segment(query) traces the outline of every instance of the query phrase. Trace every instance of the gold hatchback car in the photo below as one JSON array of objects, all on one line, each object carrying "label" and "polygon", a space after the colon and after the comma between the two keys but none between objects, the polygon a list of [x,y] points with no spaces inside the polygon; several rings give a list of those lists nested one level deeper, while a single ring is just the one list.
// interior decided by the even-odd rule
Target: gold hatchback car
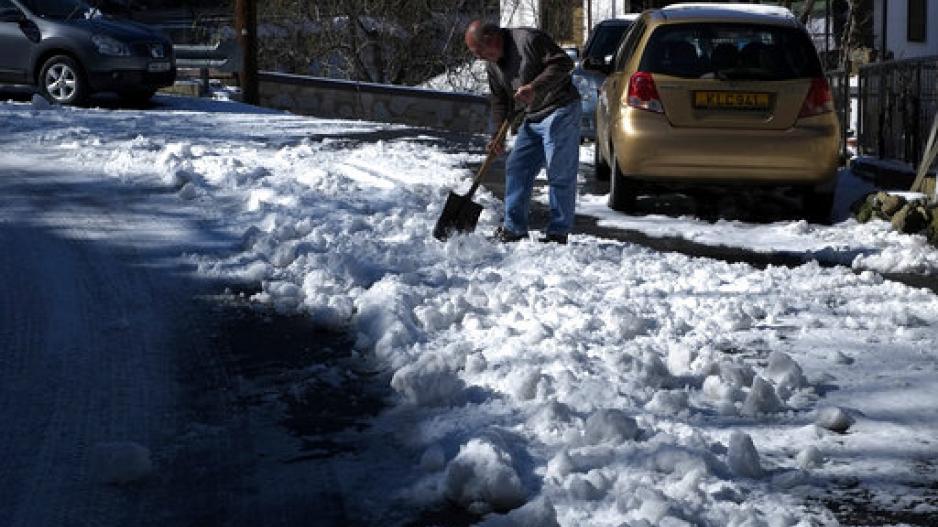
[{"label": "gold hatchback car", "polygon": [[662,186],[742,184],[793,186],[804,192],[805,209],[816,218],[829,215],[839,158],[840,130],[831,92],[812,41],[799,21],[786,8],[741,4],[679,4],[645,12],[627,33],[611,62],[585,64],[609,74],[600,91],[596,112],[597,134],[594,159],[598,179],[610,178],[609,207],[618,210],[632,210],[638,190]]}]

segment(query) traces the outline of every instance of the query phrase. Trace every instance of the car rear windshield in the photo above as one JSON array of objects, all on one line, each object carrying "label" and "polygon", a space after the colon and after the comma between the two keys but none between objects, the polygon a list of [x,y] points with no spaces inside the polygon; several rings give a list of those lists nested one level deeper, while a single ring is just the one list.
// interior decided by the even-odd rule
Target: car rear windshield
[{"label": "car rear windshield", "polygon": [[811,41],[801,29],[764,25],[717,23],[687,23],[661,26],[654,31],[646,47],[640,66],[642,71],[687,78],[717,78],[727,80],[783,80],[818,77],[822,75],[817,53]]},{"label": "car rear windshield", "polygon": [[611,25],[602,25],[597,27],[585,53],[586,57],[595,58],[602,58],[615,53],[622,38],[630,25],[609,24]]}]

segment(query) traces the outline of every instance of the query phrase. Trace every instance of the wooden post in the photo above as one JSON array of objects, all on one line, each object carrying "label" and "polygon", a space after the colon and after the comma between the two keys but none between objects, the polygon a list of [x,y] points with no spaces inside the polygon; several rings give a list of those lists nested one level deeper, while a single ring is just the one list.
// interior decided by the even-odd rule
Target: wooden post
[{"label": "wooden post", "polygon": [[243,60],[239,74],[239,78],[242,95],[242,102],[249,104],[258,104],[259,100],[258,93],[257,64],[257,47],[256,30],[257,26],[256,5],[256,0],[236,0],[235,27],[238,37],[238,41],[242,51]]}]

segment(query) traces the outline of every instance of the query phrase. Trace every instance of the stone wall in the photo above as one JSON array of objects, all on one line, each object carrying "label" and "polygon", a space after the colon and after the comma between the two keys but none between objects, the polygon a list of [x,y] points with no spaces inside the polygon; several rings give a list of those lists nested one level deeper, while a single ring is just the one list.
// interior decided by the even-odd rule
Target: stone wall
[{"label": "stone wall", "polygon": [[351,119],[404,124],[462,132],[481,133],[489,130],[489,102],[487,97],[477,95],[435,91],[423,89],[264,72],[259,74],[259,86],[260,102],[262,106],[286,110],[296,114],[328,118]]}]

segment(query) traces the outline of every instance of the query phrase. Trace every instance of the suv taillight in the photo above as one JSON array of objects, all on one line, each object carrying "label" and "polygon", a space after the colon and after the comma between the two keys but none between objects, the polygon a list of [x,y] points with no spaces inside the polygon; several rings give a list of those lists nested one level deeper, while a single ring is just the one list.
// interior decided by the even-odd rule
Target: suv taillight
[{"label": "suv taillight", "polygon": [[626,103],[631,107],[663,114],[663,106],[652,75],[651,73],[639,71],[632,75],[629,81]]},{"label": "suv taillight", "polygon": [[806,97],[798,118],[810,117],[834,111],[834,103],[832,93],[827,80],[823,77],[813,78],[810,90]]}]

